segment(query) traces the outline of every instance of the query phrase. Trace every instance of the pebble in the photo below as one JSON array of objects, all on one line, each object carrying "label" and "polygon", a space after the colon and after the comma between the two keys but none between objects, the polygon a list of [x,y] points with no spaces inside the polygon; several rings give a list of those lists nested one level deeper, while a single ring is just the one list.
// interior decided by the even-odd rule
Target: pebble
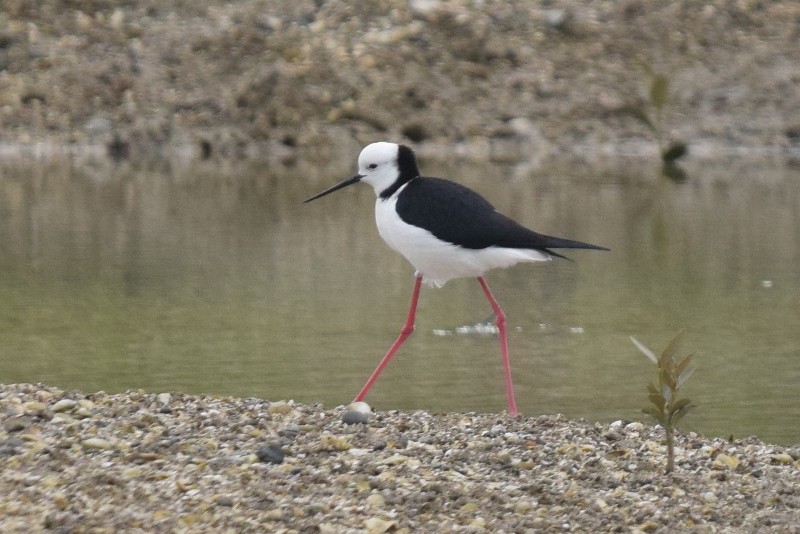
[{"label": "pebble", "polygon": [[89,438],[80,442],[82,446],[87,449],[93,449],[108,450],[114,448],[111,442],[103,438],[95,438]]},{"label": "pebble", "polygon": [[371,406],[367,403],[363,401],[354,401],[347,406],[347,412],[356,412],[366,414],[371,414],[372,410]]},{"label": "pebble", "polygon": [[89,417],[93,414],[91,410],[84,407],[79,407],[72,412],[72,416],[78,419],[84,419]]},{"label": "pebble", "polygon": [[370,418],[370,414],[358,411],[349,410],[345,412],[342,416],[342,422],[347,425],[356,424],[364,424],[368,423]]},{"label": "pebble", "polygon": [[298,436],[300,429],[298,425],[294,424],[290,424],[278,430],[278,435],[286,438],[290,441],[294,440]]},{"label": "pebble", "polygon": [[25,445],[25,441],[17,439],[2,439],[0,442],[0,456],[10,456],[21,452],[20,448]]},{"label": "pebble", "polygon": [[256,455],[259,461],[267,463],[279,464],[283,462],[285,454],[281,445],[277,444],[269,444],[260,446],[256,450]]},{"label": "pebble", "polygon": [[269,404],[267,411],[270,414],[285,415],[290,413],[294,410],[291,404],[285,401],[277,401]]},{"label": "pebble", "polygon": [[78,405],[77,401],[70,399],[61,399],[52,406],[51,410],[56,413],[61,412],[72,410]]},{"label": "pebble", "polygon": [[773,454],[769,457],[774,461],[781,464],[788,464],[793,462],[793,459],[791,455],[784,453],[776,453],[778,454]]},{"label": "pebble", "polygon": [[392,520],[388,520],[378,517],[372,517],[365,520],[364,525],[368,534],[380,534],[396,528],[397,522]]},{"label": "pebble", "polygon": [[32,423],[32,418],[25,416],[16,416],[6,419],[3,423],[3,429],[7,432],[18,432],[24,430],[29,427]]},{"label": "pebble", "polygon": [[39,413],[43,412],[47,410],[47,406],[43,402],[37,401],[30,401],[23,403],[23,409],[24,413]]},{"label": "pebble", "polygon": [[218,506],[231,507],[234,505],[234,500],[230,496],[224,495],[219,495],[214,498],[214,501]]},{"label": "pebble", "polygon": [[382,508],[386,505],[385,498],[381,494],[377,493],[371,493],[365,500],[365,505],[375,508]]},{"label": "pebble", "polygon": [[721,453],[716,456],[712,465],[714,468],[721,469],[735,469],[741,463],[737,457]]}]

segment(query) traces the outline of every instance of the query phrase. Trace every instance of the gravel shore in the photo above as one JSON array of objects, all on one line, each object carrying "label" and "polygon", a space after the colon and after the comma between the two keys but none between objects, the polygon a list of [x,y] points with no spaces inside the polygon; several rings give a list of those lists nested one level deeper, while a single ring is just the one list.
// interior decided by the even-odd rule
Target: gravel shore
[{"label": "gravel shore", "polygon": [[448,532],[800,532],[800,449],[768,445],[754,438],[732,441],[707,439],[691,433],[678,435],[676,472],[666,476],[662,429],[637,422],[618,421],[606,424],[567,420],[557,415],[512,418],[503,414],[401,412],[393,411],[364,414],[281,401],[134,391],[118,394],[65,391],[42,385],[0,384],[0,530],[5,533],[56,532]]}]

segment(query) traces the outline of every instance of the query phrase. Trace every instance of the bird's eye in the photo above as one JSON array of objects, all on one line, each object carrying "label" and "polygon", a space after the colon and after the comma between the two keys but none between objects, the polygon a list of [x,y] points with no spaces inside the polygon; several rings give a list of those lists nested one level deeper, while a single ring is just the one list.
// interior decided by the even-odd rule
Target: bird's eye
[{"label": "bird's eye", "polygon": [[371,163],[373,164],[369,164],[368,167],[369,169],[373,169],[377,168],[377,164],[375,163]]}]

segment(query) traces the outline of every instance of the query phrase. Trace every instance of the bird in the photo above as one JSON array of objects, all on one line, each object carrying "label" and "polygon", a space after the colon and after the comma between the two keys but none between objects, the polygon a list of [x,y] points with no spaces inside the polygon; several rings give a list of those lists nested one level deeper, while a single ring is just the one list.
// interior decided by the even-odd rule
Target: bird
[{"label": "bird", "polygon": [[519,414],[513,387],[506,329],[506,316],[488,286],[483,274],[492,269],[509,267],[517,263],[548,261],[555,257],[569,259],[552,249],[581,249],[610,250],[602,246],[541,234],[527,228],[497,211],[489,201],[468,187],[446,179],[421,176],[414,151],[406,145],[389,142],[376,142],[365,146],[359,154],[356,174],[305,200],[307,203],[354,184],[364,182],[372,186],[376,195],[375,218],[379,234],[386,244],[406,258],[416,270],[409,313],[399,335],[353,401],[363,401],[381,373],[415,328],[416,311],[423,280],[427,286],[440,287],[453,278],[472,277],[477,279],[494,313],[500,341],[508,413],[514,417]]}]

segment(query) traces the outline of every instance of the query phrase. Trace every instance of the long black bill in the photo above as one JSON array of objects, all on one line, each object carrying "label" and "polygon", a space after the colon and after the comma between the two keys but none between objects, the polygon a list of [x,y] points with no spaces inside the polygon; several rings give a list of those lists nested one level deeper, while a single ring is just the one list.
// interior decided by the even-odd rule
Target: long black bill
[{"label": "long black bill", "polygon": [[325,190],[320,193],[313,196],[304,201],[304,204],[329,194],[343,188],[358,182],[364,177],[361,175],[355,175]]}]

